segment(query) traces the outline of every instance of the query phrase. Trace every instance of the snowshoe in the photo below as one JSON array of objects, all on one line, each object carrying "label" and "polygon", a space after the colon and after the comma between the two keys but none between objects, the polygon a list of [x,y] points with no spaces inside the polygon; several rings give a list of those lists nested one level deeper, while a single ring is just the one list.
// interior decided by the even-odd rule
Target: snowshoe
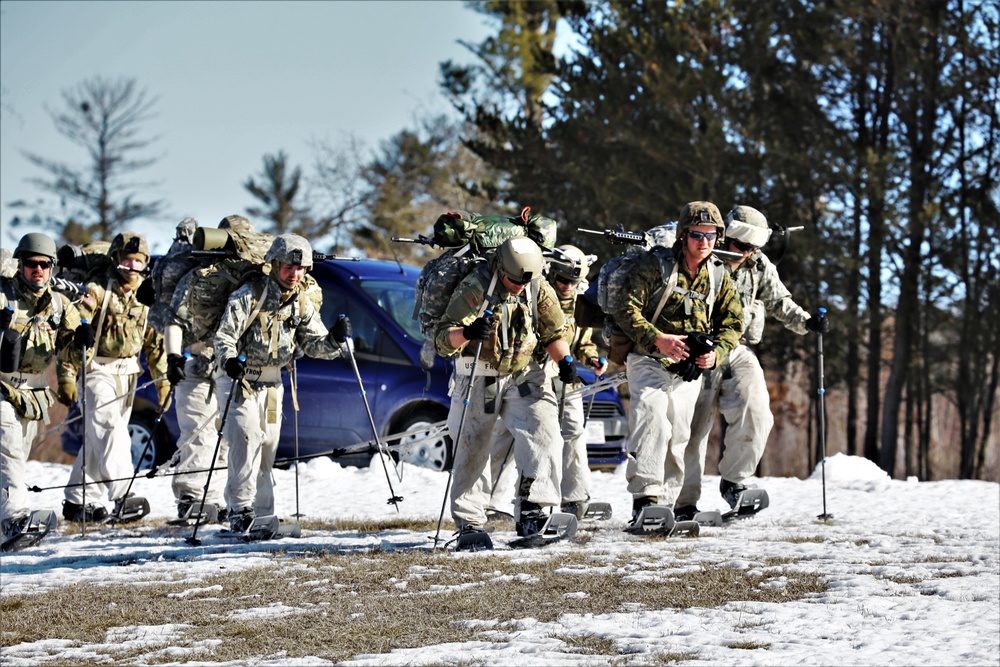
[{"label": "snowshoe", "polygon": [[56,526],[57,518],[55,512],[48,510],[35,510],[25,517],[12,521],[5,527],[2,544],[0,544],[0,552],[14,552],[34,546]]},{"label": "snowshoe", "polygon": [[[560,512],[549,515],[540,526],[534,524],[538,529],[532,532],[525,531],[523,536],[508,543],[508,546],[514,549],[527,548],[534,548],[551,544],[572,537],[578,530],[578,521],[576,515]],[[530,521],[522,521],[522,529],[532,527],[528,525]]]},{"label": "snowshoe", "polygon": [[647,505],[640,509],[638,514],[625,530],[630,533],[640,535],[654,535],[677,536],[689,535],[693,537],[698,536],[700,531],[699,525],[694,521],[676,521],[671,508],[663,505]]},{"label": "snowshoe", "polygon": [[501,529],[509,529],[515,522],[513,515],[503,511],[494,509],[487,509],[486,514],[486,522],[487,526],[494,526]]},{"label": "snowshoe", "polygon": [[222,529],[219,536],[231,538],[238,538],[248,542],[263,541],[275,538],[281,530],[279,518],[274,515],[254,516],[252,510],[242,512],[232,517],[230,529]]},{"label": "snowshoe", "polygon": [[765,509],[769,506],[769,496],[765,490],[756,488],[747,488],[738,496],[735,504],[730,512],[722,513],[721,518],[723,523],[738,519],[743,519],[748,518]]},{"label": "snowshoe", "polygon": [[150,513],[150,506],[146,498],[130,495],[126,497],[117,499],[115,503],[114,509],[108,519],[108,523],[127,523],[137,521]]},{"label": "snowshoe", "polygon": [[612,517],[612,508],[609,502],[590,502],[583,516],[583,520],[606,520]]},{"label": "snowshoe", "polygon": [[88,523],[103,523],[107,520],[109,515],[106,508],[98,504],[88,503],[85,508],[83,505],[64,500],[63,503],[62,515],[64,520],[77,523],[81,523],[85,521]]},{"label": "snowshoe", "polygon": [[205,503],[204,505],[199,501],[194,501],[187,503],[182,501],[178,506],[178,518],[167,521],[168,525],[181,526],[191,526],[196,524],[215,523],[219,522],[219,510],[218,506],[212,503]]},{"label": "snowshoe", "polygon": [[493,549],[493,544],[488,532],[481,528],[473,526],[466,526],[457,533],[456,538],[452,541],[455,545],[455,551],[481,551]]}]

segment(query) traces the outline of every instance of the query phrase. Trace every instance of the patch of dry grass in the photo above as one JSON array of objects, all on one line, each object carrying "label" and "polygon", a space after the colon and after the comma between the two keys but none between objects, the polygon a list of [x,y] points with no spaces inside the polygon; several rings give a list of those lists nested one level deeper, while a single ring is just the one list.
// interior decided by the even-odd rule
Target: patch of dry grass
[{"label": "patch of dry grass", "polygon": [[[211,576],[197,584],[165,582],[147,585],[70,586],[40,595],[0,598],[3,646],[58,637],[87,645],[105,643],[109,628],[148,625],[183,624],[182,634],[169,640],[171,647],[200,647],[193,659],[234,662],[264,656],[291,658],[317,657],[336,662],[367,653],[381,654],[393,649],[474,640],[490,641],[512,628],[510,621],[530,616],[544,623],[556,621],[564,614],[601,614],[625,610],[721,606],[732,601],[787,602],[825,591],[820,575],[787,571],[783,588],[761,587],[768,580],[728,567],[704,567],[677,575],[675,557],[638,564],[617,556],[600,563],[583,551],[555,554],[547,559],[523,559],[508,553],[470,557],[441,552],[411,551],[355,554],[318,553],[306,556],[276,558],[270,566]],[[610,663],[619,654],[613,637],[568,633],[560,626],[552,635],[564,642],[566,652],[608,656]],[[178,661],[178,654],[160,655],[154,645],[108,647],[115,661],[141,661],[151,664]],[[694,658],[688,654],[673,655],[660,665]],[[637,570],[646,575],[636,582]]]}]

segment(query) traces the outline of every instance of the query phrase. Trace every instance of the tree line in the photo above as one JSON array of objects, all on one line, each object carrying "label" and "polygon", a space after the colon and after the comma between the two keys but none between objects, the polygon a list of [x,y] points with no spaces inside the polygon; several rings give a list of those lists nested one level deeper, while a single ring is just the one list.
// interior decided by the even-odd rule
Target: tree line
[{"label": "tree line", "polygon": [[[686,201],[708,199],[725,211],[739,203],[759,208],[775,224],[805,227],[794,234],[778,269],[798,302],[808,309],[826,306],[836,327],[826,340],[826,384],[846,395],[845,450],[876,462],[891,475],[934,479],[931,448],[954,448],[960,478],[995,478],[997,398],[1000,376],[1000,250],[994,242],[1000,223],[998,184],[1000,89],[1000,7],[990,0],[792,1],[707,0],[697,3],[630,0],[502,2],[467,2],[495,26],[494,34],[479,44],[466,43],[473,63],[441,63],[441,88],[459,118],[431,118],[395,135],[367,157],[355,141],[314,143],[310,176],[290,165],[283,151],[265,156],[262,172],[243,183],[260,204],[247,212],[274,225],[272,231],[294,231],[344,247],[420,263],[425,248],[387,243],[390,236],[426,233],[442,210],[514,211],[525,205],[561,221],[560,239],[607,259],[617,250],[575,229],[614,227],[639,232],[675,218]],[[51,176],[39,187],[78,198],[90,217],[53,219],[67,235],[90,229],[106,236],[130,218],[151,214],[130,194],[112,203],[97,165],[120,176],[143,165],[123,158],[141,146],[134,132],[148,115],[148,101],[132,85],[131,104],[115,107],[79,90],[53,120],[70,139],[90,131],[88,146],[119,146],[118,161],[91,150],[95,174],[84,180],[37,156],[26,156]],[[816,361],[812,342],[772,325],[759,352],[770,370]],[[117,143],[98,140],[89,118],[103,111],[129,114]],[[957,442],[934,440],[943,401],[958,413]]]}]

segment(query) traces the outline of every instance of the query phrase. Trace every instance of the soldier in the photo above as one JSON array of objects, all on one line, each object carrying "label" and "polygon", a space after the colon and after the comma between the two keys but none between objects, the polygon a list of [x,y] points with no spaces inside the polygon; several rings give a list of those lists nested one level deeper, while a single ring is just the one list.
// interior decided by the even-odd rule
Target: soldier
[{"label": "soldier", "polygon": [[[569,244],[557,247],[548,263],[547,280],[554,290],[566,322],[562,337],[567,343],[575,360],[593,368],[597,376],[607,371],[607,360],[600,356],[596,344],[591,340],[592,329],[578,327],[575,315],[578,307],[578,296],[584,291],[590,260],[580,249]],[[563,439],[561,479],[561,511],[583,518],[590,499],[590,473],[587,450],[584,404],[582,395],[566,400],[562,406],[561,434]],[[491,460],[492,490],[489,507],[494,511],[502,494],[506,492],[514,467],[511,457],[514,439],[499,421],[494,432],[499,436],[493,440]],[[539,361],[543,364],[557,398],[561,397],[563,384],[558,379],[558,367],[543,356]]]},{"label": "soldier", "polygon": [[[234,292],[228,301],[215,337],[214,348],[221,372],[216,377],[220,404],[225,405],[231,391],[236,391],[223,428],[225,440],[229,443],[228,480],[225,492],[231,529],[242,534],[250,529],[255,517],[274,515],[274,500],[271,473],[279,440],[283,392],[280,368],[291,362],[297,345],[308,356],[333,360],[341,354],[340,342],[350,335],[350,324],[346,317],[340,317],[328,333],[306,292],[303,277],[312,264],[312,250],[307,240],[293,233],[276,237],[264,258],[270,265],[270,274],[253,277]],[[232,381],[218,382],[223,371]]]},{"label": "soldier", "polygon": [[[516,491],[515,512],[517,532],[523,536],[534,536],[542,530],[547,519],[543,509],[560,503],[559,479],[561,438],[558,431],[558,408],[544,371],[532,357],[539,345],[558,363],[560,378],[567,383],[577,379],[572,362],[563,359],[569,355],[569,347],[562,335],[566,323],[553,288],[541,278],[543,259],[539,246],[529,238],[513,238],[500,245],[486,270],[476,270],[461,281],[434,333],[438,353],[445,358],[456,357],[447,427],[455,443],[454,480],[451,492],[451,513],[461,537],[485,538],[486,509],[490,482],[490,441],[494,424],[499,419],[514,440],[514,457],[519,475]],[[474,366],[476,371],[464,424],[459,428]],[[483,341],[479,359],[475,360],[473,341]]]},{"label": "soldier", "polygon": [[[217,364],[213,346],[217,321],[205,321],[209,310],[199,299],[205,298],[205,292],[195,288],[202,266],[198,263],[182,277],[175,278],[176,288],[166,311],[164,335],[168,367],[168,379],[173,387],[179,435],[172,487],[176,501],[179,520],[190,518],[191,512],[204,497],[206,505],[215,505],[218,520],[225,521],[227,510],[223,492],[225,476],[212,475],[212,483],[205,494],[205,485],[209,480],[208,470],[213,467],[227,468],[228,445],[224,438],[220,442],[212,425],[220,410],[213,371]],[[231,235],[247,236],[256,234],[248,218],[230,214],[217,225]],[[181,226],[193,219],[188,218],[178,226],[178,240],[175,245],[181,244]],[[193,240],[194,230],[185,229],[186,237]],[[169,255],[156,264],[164,263]],[[178,264],[191,265],[179,260]]]},{"label": "soldier", "polygon": [[[86,285],[92,302],[83,301],[78,309],[84,321],[77,330],[75,344],[61,349],[58,373],[60,401],[69,404],[78,399],[77,373],[82,364],[86,362],[86,405],[84,447],[73,466],[63,505],[63,519],[76,522],[107,519],[109,515],[103,506],[88,503],[85,508],[83,482],[102,488],[114,505],[114,517],[135,520],[148,511],[148,504],[140,497],[126,504],[125,494],[133,472],[130,437],[128,427],[137,378],[142,371],[138,357],[143,352],[151,375],[156,381],[160,399],[160,410],[164,410],[169,388],[165,375],[166,365],[162,336],[147,324],[149,308],[138,301],[136,295],[150,259],[147,243],[141,235],[127,231],[118,234],[111,242],[108,252],[112,264]],[[88,356],[84,361],[81,352],[85,346]],[[132,507],[143,509],[132,513]]]},{"label": "soldier", "polygon": [[708,439],[717,414],[721,411],[725,424],[724,451],[720,463],[720,493],[734,510],[739,497],[747,488],[745,481],[753,475],[763,454],[773,422],[764,374],[753,348],[762,338],[766,314],[774,317],[795,333],[804,335],[808,330],[825,332],[830,327],[826,319],[813,318],[795,303],[780,279],[774,266],[761,250],[770,237],[771,231],[765,217],[757,210],[748,206],[736,206],[726,217],[726,249],[741,256],[738,260],[727,262],[728,271],[741,300],[744,323],[742,338],[726,359],[706,374],[695,410],[690,441],[685,453],[685,481],[677,500],[676,519],[691,519],[697,512]]},{"label": "soldier", "polygon": [[[712,248],[724,237],[725,226],[717,207],[710,202],[698,201],[686,204],[680,214],[671,275],[666,277],[660,259],[651,253],[640,258],[625,279],[624,301],[613,314],[617,325],[636,346],[626,359],[628,380],[631,396],[629,403],[630,436],[626,475],[633,500],[633,529],[642,509],[650,505],[673,506],[684,478],[684,454],[690,434],[690,425],[700,384],[695,381],[703,370],[714,368],[738,343],[742,328],[742,314],[738,296],[726,271],[712,265]],[[716,348],[704,344],[703,333],[714,337]]]},{"label": "soldier", "polygon": [[18,537],[32,513],[28,503],[25,467],[39,422],[49,423],[48,409],[53,403],[53,397],[43,374],[60,348],[72,345],[74,333],[81,321],[77,309],[64,295],[53,291],[50,284],[57,251],[55,242],[43,233],[29,233],[21,238],[13,254],[18,269],[14,278],[0,278],[0,327],[3,337],[0,347],[0,511],[1,541],[5,542]]}]

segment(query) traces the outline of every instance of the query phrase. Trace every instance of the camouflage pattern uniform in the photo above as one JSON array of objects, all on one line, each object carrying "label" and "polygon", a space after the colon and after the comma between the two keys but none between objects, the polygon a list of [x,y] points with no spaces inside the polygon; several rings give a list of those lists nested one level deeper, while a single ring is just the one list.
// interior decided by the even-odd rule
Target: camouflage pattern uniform
[{"label": "camouflage pattern uniform", "polygon": [[[590,474],[586,434],[584,400],[582,396],[567,398],[564,404],[561,431],[563,441],[560,489],[562,508],[572,510],[572,504],[582,506],[581,516],[590,498]],[[596,345],[592,339],[592,329],[578,327],[576,323],[578,296],[587,290],[583,282],[576,292],[565,296],[554,286],[555,276],[549,276],[549,283],[553,287],[566,322],[562,338],[567,342],[575,359],[589,367],[594,367],[600,356]],[[494,429],[491,459],[492,490],[487,510],[501,510],[513,484],[515,467],[511,459],[514,439],[499,419]],[[559,379],[557,364],[542,351],[535,357],[543,366],[557,401],[562,393],[562,383]]]},{"label": "camouflage pattern uniform", "polygon": [[[705,300],[696,296],[710,294],[710,257],[701,263],[695,275],[690,275],[683,253],[686,234],[682,231],[675,246],[677,282],[656,322],[648,322],[646,312],[651,313],[659,299],[659,292],[666,282],[659,259],[651,253],[641,257],[629,272],[625,282],[625,300],[613,314],[618,327],[637,345],[626,359],[630,398],[628,411],[630,430],[626,476],[634,502],[648,497],[658,504],[672,506],[680,490],[684,477],[684,453],[689,439],[691,422],[700,382],[685,382],[675,371],[676,364],[663,357],[654,346],[659,333],[682,335],[695,332],[709,333],[717,340],[716,356],[718,365],[737,346],[742,331],[742,311],[737,293],[728,275],[724,271],[710,318]],[[704,208],[713,210],[712,218],[720,230],[724,227],[715,205],[706,204]],[[685,231],[684,212],[678,228]]]},{"label": "camouflage pattern uniform", "polygon": [[773,422],[764,374],[753,348],[762,338],[766,315],[771,315],[796,334],[805,335],[810,314],[796,304],[780,279],[774,265],[760,250],[756,250],[737,265],[726,264],[741,300],[744,319],[744,332],[739,346],[732,351],[726,360],[704,375],[702,389],[697,402],[692,424],[691,438],[685,456],[685,481],[677,502],[678,506],[695,506],[701,496],[701,484],[709,436],[719,411],[727,425],[724,438],[724,452],[719,465],[719,472],[723,480],[740,484],[754,474],[764,451]]},{"label": "camouflage pattern uniform", "polygon": [[[304,280],[289,290],[277,281],[277,267],[272,264],[270,275],[254,277],[232,293],[213,341],[219,370],[216,376],[220,404],[224,407],[235,384],[235,392],[223,430],[223,436],[229,444],[228,477],[225,493],[230,520],[250,510],[257,516],[274,515],[273,483],[271,475],[280,435],[283,392],[280,368],[292,362],[297,346],[307,356],[333,360],[341,355],[341,345],[331,340],[310,298]],[[286,248],[302,249],[296,263],[311,267],[311,249],[306,239],[287,233],[276,238],[272,246],[279,249],[278,256],[287,256]],[[226,361],[241,355],[246,358],[246,373],[239,382],[230,379],[223,370]]]},{"label": "camouflage pattern uniform", "polygon": [[[53,403],[53,396],[44,377],[44,373],[59,350],[72,345],[73,333],[81,321],[76,307],[63,295],[53,291],[49,284],[39,288],[25,281],[19,269],[13,278],[0,278],[0,310],[9,306],[14,310],[9,328],[19,333],[20,362],[14,372],[0,372],[0,523],[9,524],[30,514],[27,480],[25,476],[25,468],[39,421],[49,424],[48,409]],[[11,339],[4,339],[0,345],[11,345]],[[55,246],[52,241],[53,259]]]},{"label": "camouflage pattern uniform", "polygon": [[[495,257],[490,264],[492,272],[476,270],[460,282],[435,330],[435,341],[438,353],[445,358],[457,357],[450,387],[451,403],[448,420],[449,433],[456,443],[451,494],[451,514],[459,530],[468,527],[482,528],[487,521],[486,510],[492,485],[490,462],[492,433],[495,423],[512,438],[514,459],[519,475],[514,515],[519,515],[522,503],[528,502],[541,507],[557,505],[560,501],[558,483],[560,476],[559,450],[562,440],[558,430],[558,405],[545,372],[534,359],[535,348],[547,346],[562,337],[565,321],[556,294],[548,283],[538,278],[519,295],[512,294],[499,278]],[[493,276],[498,276],[489,307],[501,323],[483,343],[469,407],[459,436],[464,400],[469,387],[476,342],[453,348],[449,335],[450,329],[471,323],[478,317]],[[531,296],[537,292],[537,320],[533,320]]]},{"label": "camouflage pattern uniform", "polygon": [[[65,494],[66,504],[81,505],[84,494],[81,485],[84,481],[106,491],[108,500],[118,501],[123,498],[133,473],[130,436],[128,430],[137,378],[142,371],[138,355],[144,354],[151,376],[156,380],[162,408],[169,390],[165,375],[166,361],[162,336],[147,324],[149,308],[136,300],[136,289],[124,290],[123,283],[127,282],[117,268],[121,253],[129,254],[129,248],[134,247],[149,260],[148,248],[143,237],[131,232],[123,232],[113,241],[109,250],[113,265],[86,286],[93,303],[81,302],[79,309],[81,317],[92,324],[98,335],[95,345],[88,350],[85,395],[87,413],[85,422],[86,472],[82,469],[84,454],[82,450],[73,466]],[[82,362],[81,350],[73,345],[61,348],[58,378],[61,387],[75,382]]]}]

